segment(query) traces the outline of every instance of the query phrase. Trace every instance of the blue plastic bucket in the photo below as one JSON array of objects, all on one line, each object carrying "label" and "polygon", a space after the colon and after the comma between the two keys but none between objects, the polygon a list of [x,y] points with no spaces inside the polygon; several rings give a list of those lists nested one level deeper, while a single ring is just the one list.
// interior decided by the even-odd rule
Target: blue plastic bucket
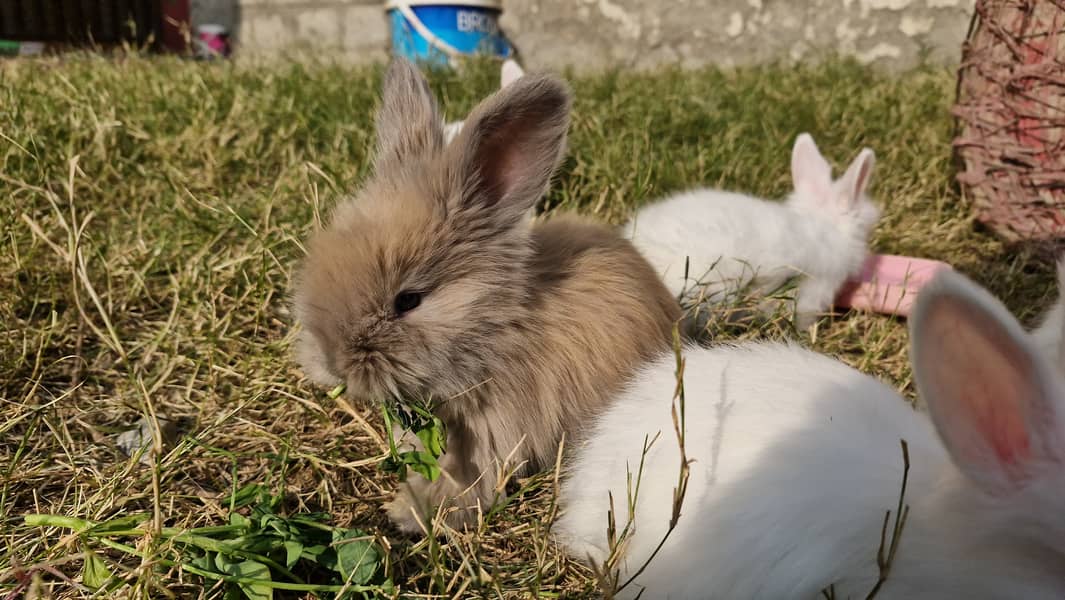
[{"label": "blue plastic bucket", "polygon": [[389,0],[384,4],[391,24],[393,52],[416,62],[447,65],[460,56],[480,53],[503,58],[509,57],[512,51],[510,45],[498,28],[498,18],[502,11],[502,0],[427,0],[413,1]]}]

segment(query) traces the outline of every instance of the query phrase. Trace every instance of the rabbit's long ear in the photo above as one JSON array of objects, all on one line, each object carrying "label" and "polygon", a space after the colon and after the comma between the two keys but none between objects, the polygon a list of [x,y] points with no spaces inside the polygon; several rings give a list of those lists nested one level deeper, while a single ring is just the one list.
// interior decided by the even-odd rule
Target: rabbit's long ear
[{"label": "rabbit's long ear", "polygon": [[448,210],[465,212],[473,224],[490,222],[495,227],[509,227],[517,224],[545,191],[564,152],[569,119],[570,95],[567,86],[556,78],[541,76],[522,78],[485,100],[472,111],[459,135],[446,149],[446,163],[450,178],[457,188],[448,202]]},{"label": "rabbit's long ear", "polygon": [[875,152],[869,148],[864,148],[849,166],[839,182],[842,187],[840,200],[848,206],[855,206],[865,192],[872,176],[875,164]]},{"label": "rabbit's long ear", "polygon": [[415,66],[403,58],[394,58],[390,65],[384,79],[382,99],[377,115],[377,148],[374,168],[379,172],[383,169],[392,167],[407,159],[423,156],[440,148],[443,142],[442,126],[435,100],[425,79]]},{"label": "rabbit's long ear", "polygon": [[817,197],[827,198],[831,194],[832,188],[832,178],[831,167],[821,154],[812,137],[809,133],[801,133],[796,139],[793,148],[791,163],[791,169],[794,187],[796,191],[810,194]]},{"label": "rabbit's long ear", "polygon": [[917,387],[954,462],[971,479],[991,493],[1006,493],[1041,475],[1049,463],[1057,463],[1065,456],[1063,411],[1059,379],[1049,362],[1039,355],[1027,334],[1005,307],[987,292],[960,274],[944,271],[919,294],[910,324],[912,366]]}]

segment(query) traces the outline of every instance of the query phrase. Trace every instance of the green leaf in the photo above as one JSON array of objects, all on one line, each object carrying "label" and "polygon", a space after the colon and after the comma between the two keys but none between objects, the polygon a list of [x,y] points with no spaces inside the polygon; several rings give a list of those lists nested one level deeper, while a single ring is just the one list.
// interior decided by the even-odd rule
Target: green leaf
[{"label": "green leaf", "polygon": [[251,525],[251,521],[246,517],[238,513],[234,512],[229,514],[229,523],[232,525],[236,525],[240,526],[247,527]]},{"label": "green leaf", "polygon": [[136,528],[137,526],[150,518],[149,513],[137,513],[103,522],[97,524],[88,529],[85,533],[92,535],[102,535],[128,531]]},{"label": "green leaf", "polygon": [[[269,568],[261,563],[252,560],[234,561],[222,554],[217,554],[215,562],[217,569],[224,574],[265,581],[271,581]],[[262,583],[238,582],[237,584],[248,600],[273,600],[273,588]]]},{"label": "green leaf", "polygon": [[304,524],[315,525],[324,524],[331,520],[331,516],[329,513],[321,512],[309,512],[295,515],[289,518],[291,522]]},{"label": "green leaf", "polygon": [[[413,471],[431,481],[435,481],[442,473],[437,460],[446,450],[446,431],[443,421],[434,415],[429,404],[384,403],[383,414],[389,434],[389,456],[379,465],[382,471],[395,473],[401,481],[405,481],[409,470]],[[420,441],[424,449],[420,451],[413,450],[400,452],[392,436],[392,422],[397,422],[405,429],[413,433]]]},{"label": "green leaf", "polygon": [[338,562],[335,569],[341,576],[344,582],[359,585],[367,584],[378,570],[382,557],[372,539],[359,530],[351,529],[342,533],[338,532],[334,533],[334,546],[336,550]]},{"label": "green leaf", "polygon": [[421,429],[416,432],[417,437],[421,440],[426,449],[434,458],[440,456],[444,450],[444,437],[441,429],[434,426],[429,428]]},{"label": "green leaf", "polygon": [[420,464],[414,466],[413,470],[429,481],[436,481],[439,477],[441,473],[441,470],[437,464]]},{"label": "green leaf", "polygon": [[278,548],[278,540],[274,536],[259,534],[247,536],[233,541],[234,546],[244,551],[259,554],[264,554]]},{"label": "green leaf", "polygon": [[395,456],[389,456],[379,463],[379,469],[384,472],[396,474],[400,482],[404,482],[406,479],[407,470],[405,462],[397,455]]},{"label": "green leaf", "polygon": [[81,533],[94,526],[93,522],[86,520],[58,515],[36,514],[24,515],[24,521],[27,526],[32,527],[56,527],[73,529],[76,533]]},{"label": "green leaf", "polygon": [[285,541],[283,545],[286,552],[286,558],[285,563],[286,567],[291,569],[299,559],[304,551],[304,545],[297,541]]},{"label": "green leaf", "polygon": [[290,535],[290,531],[285,520],[278,517],[272,514],[265,514],[260,519],[260,529],[264,530],[271,529],[282,535],[280,537],[287,537]]},{"label": "green leaf", "polygon": [[243,486],[234,493],[231,498],[227,499],[226,504],[231,500],[235,507],[239,508],[253,503],[260,502],[270,497],[269,490],[266,486],[254,483]]},{"label": "green leaf", "polygon": [[199,569],[212,572],[216,570],[215,563],[215,553],[207,552],[188,561],[188,564]]},{"label": "green leaf", "polygon": [[327,551],[330,547],[323,545],[318,544],[310,546],[305,546],[303,550],[302,556],[309,560],[316,561],[318,557]]},{"label": "green leaf", "polygon": [[410,469],[430,481],[434,481],[440,476],[441,470],[435,457],[427,452],[417,451],[405,452],[404,461]]},{"label": "green leaf", "polygon": [[108,580],[113,576],[102,559],[96,553],[85,547],[85,554],[82,578],[83,584],[93,590],[97,590],[104,586]]}]

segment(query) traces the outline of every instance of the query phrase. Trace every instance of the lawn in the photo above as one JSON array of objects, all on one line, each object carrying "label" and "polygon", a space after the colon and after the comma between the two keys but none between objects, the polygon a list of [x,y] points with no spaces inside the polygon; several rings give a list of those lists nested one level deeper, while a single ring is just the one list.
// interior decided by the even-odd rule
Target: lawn
[{"label": "lawn", "polygon": [[[346,403],[306,383],[290,356],[289,281],[307,233],[368,171],[381,69],[316,64],[205,64],[136,56],[108,59],[90,57],[0,63],[0,492],[0,593],[37,591],[66,598],[98,595],[221,597],[229,591],[253,597],[296,596],[347,589],[388,597],[592,597],[596,586],[589,570],[559,554],[547,535],[554,491],[551,474],[532,479],[477,532],[436,540],[411,540],[391,530],[380,509],[396,482],[376,467],[386,446],[378,410]],[[838,168],[868,145],[879,155],[872,191],[885,212],[871,242],[876,251],[945,259],[998,294],[1028,324],[1053,297],[1052,267],[1028,252],[1007,248],[971,222],[968,202],[956,190],[951,156],[953,73],[932,67],[889,76],[832,59],[819,66],[608,74],[571,80],[577,96],[568,159],[541,208],[547,213],[573,209],[619,224],[642,202],[692,185],[721,186],[779,198],[789,190],[789,150],[796,134],[808,130]],[[885,316],[843,314],[822,320],[812,332],[794,332],[774,321],[757,327],[712,327],[717,338],[791,336],[886,380],[912,396],[904,322]],[[479,64],[463,75],[436,73],[432,82],[450,117],[459,117],[497,84],[494,68]],[[144,417],[163,426],[180,419],[180,436],[152,461],[127,458],[113,437]],[[28,513],[68,517],[25,524]]]}]

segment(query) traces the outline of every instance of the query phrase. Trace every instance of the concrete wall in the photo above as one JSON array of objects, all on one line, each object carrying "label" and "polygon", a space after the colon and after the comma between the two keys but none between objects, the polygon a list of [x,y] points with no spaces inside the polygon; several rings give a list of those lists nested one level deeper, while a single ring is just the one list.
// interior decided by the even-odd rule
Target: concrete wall
[{"label": "concrete wall", "polygon": [[[897,69],[915,64],[923,56],[944,64],[956,64],[975,0],[504,0],[503,27],[528,66],[557,68],[569,65],[589,71],[606,67],[647,68],[668,64],[695,66],[711,63],[728,66],[784,59],[798,60],[831,51],[856,56],[860,61]],[[388,34],[382,0],[192,0],[194,24],[212,22],[229,26],[245,55],[277,54],[297,47],[361,62],[380,60],[387,56]]]},{"label": "concrete wall", "polygon": [[234,45],[241,55],[282,55],[294,52],[311,52],[328,56],[336,56],[355,62],[368,62],[384,60],[388,57],[388,28],[382,0],[191,0],[193,26],[205,23],[225,25],[233,34]]}]

